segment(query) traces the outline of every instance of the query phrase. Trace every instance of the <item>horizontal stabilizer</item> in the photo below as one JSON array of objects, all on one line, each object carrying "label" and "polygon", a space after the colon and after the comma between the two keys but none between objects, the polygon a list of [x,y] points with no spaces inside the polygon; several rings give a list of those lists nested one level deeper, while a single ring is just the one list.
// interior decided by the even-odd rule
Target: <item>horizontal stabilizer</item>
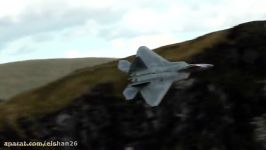
[{"label": "horizontal stabilizer", "polygon": [[120,60],[118,63],[118,69],[126,73],[128,73],[131,65],[131,63],[126,60]]},{"label": "horizontal stabilizer", "polygon": [[123,92],[124,97],[125,95],[126,100],[130,100],[134,99],[137,94],[139,90],[139,89],[130,85],[129,84]]}]

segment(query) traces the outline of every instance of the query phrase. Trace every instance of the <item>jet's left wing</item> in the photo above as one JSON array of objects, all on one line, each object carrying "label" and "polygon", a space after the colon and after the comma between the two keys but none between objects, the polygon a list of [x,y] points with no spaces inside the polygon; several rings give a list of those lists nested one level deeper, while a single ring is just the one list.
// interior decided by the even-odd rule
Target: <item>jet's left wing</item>
[{"label": "jet's left wing", "polygon": [[145,46],[140,46],[138,50],[136,56],[141,58],[141,59],[148,68],[150,67],[157,66],[164,66],[170,63],[170,62],[165,59],[151,50]]},{"label": "jet's left wing", "polygon": [[148,104],[153,107],[159,105],[159,104],[167,92],[174,81],[175,80],[162,80],[158,79],[151,82],[151,83],[144,87],[140,90],[141,94],[145,100],[147,104]]}]

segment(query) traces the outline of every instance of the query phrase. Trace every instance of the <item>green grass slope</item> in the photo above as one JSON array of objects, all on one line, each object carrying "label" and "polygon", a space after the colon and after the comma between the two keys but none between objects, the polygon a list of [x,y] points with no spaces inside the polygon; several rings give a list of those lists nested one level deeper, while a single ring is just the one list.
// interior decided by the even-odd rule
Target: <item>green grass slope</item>
[{"label": "green grass slope", "polygon": [[75,70],[96,65],[108,62],[114,59],[104,58],[76,58],[74,59],[53,59],[33,60],[17,62],[2,64],[0,64],[0,99],[7,99],[21,92],[24,92],[31,89],[36,88],[63,77],[64,76]]},{"label": "green grass slope", "polygon": [[[94,87],[99,84],[104,83],[110,83],[114,84],[114,95],[118,96],[122,96],[121,92],[127,83],[127,75],[121,72],[117,69],[117,61],[113,61],[111,62],[93,67],[89,67],[75,72],[67,76],[40,88],[27,92],[21,94],[14,97],[7,102],[0,104],[0,126],[4,122],[9,122],[9,124],[13,124],[18,118],[25,117],[32,118],[37,117],[41,117],[45,115],[61,109],[69,104],[77,97],[89,92]],[[226,40],[227,30],[211,33],[193,40],[176,44],[164,46],[154,50],[164,57],[168,59],[173,61],[184,60],[188,61],[193,56],[200,53],[206,49],[211,47],[219,42]],[[132,60],[133,56],[127,59]]]}]

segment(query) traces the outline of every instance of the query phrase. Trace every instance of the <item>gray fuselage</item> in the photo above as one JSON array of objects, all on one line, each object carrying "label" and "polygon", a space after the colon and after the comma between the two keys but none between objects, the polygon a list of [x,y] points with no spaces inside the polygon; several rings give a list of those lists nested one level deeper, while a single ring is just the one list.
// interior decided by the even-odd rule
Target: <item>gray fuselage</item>
[{"label": "gray fuselage", "polygon": [[179,70],[180,70],[188,66],[189,66],[189,64],[185,64],[181,66],[181,65],[174,62],[169,62],[169,65],[163,66],[158,66],[152,67],[147,69],[132,73],[130,75],[132,83],[132,84],[136,85],[144,83],[149,82],[156,79],[164,80],[171,79],[177,81],[182,80],[188,78],[190,73],[186,72],[179,72]]}]

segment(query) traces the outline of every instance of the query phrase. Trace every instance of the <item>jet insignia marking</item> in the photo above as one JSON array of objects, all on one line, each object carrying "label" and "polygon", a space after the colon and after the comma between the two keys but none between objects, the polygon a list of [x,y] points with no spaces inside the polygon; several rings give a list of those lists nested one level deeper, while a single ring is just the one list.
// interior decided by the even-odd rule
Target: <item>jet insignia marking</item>
[{"label": "jet insignia marking", "polygon": [[183,80],[188,78],[191,72],[203,70],[207,69],[214,66],[211,64],[189,64],[183,61],[174,62],[170,62],[157,54],[145,46],[142,46],[138,49],[135,60],[131,63],[126,60],[120,60],[118,63],[118,69],[124,72],[129,74],[131,82],[125,89],[122,94],[125,96],[126,100],[133,100],[139,91],[145,100],[147,104],[153,107],[158,106],[161,101],[169,89],[173,82]]}]

